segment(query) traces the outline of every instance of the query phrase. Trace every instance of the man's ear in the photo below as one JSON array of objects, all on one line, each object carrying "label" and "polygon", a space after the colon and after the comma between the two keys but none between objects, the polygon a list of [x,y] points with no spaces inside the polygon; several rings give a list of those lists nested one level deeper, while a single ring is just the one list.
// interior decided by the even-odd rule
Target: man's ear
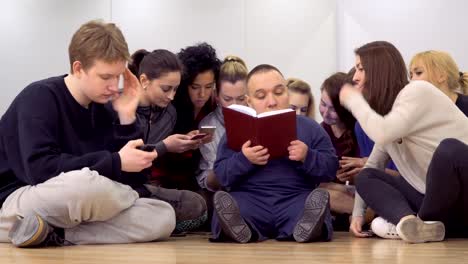
[{"label": "man's ear", "polygon": [[251,98],[247,93],[246,95],[246,101],[248,106],[252,108],[253,108],[251,102]]},{"label": "man's ear", "polygon": [[70,73],[78,78],[83,74],[84,69],[82,63],[79,61],[74,61],[72,65],[72,73]]}]

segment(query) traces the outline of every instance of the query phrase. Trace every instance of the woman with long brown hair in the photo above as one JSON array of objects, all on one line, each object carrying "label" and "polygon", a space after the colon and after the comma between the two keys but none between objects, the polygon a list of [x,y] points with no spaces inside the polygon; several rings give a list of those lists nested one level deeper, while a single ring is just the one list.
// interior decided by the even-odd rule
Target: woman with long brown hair
[{"label": "woman with long brown hair", "polygon": [[[376,143],[363,171],[356,177],[357,194],[350,229],[356,236],[363,237],[367,236],[362,231],[365,202],[381,216],[395,226],[395,230],[398,236],[408,242],[417,243],[443,240],[447,231],[447,235],[465,235],[468,224],[466,209],[468,196],[468,170],[467,166],[452,154],[468,153],[468,121],[465,116],[445,94],[428,82],[422,81],[414,81],[408,84],[406,67],[400,52],[390,43],[383,41],[375,41],[356,49],[356,71],[354,80],[358,89],[349,84],[344,86],[340,93],[340,102],[352,112],[366,133]],[[385,165],[392,158],[399,170],[401,177],[392,176],[384,172]]]}]

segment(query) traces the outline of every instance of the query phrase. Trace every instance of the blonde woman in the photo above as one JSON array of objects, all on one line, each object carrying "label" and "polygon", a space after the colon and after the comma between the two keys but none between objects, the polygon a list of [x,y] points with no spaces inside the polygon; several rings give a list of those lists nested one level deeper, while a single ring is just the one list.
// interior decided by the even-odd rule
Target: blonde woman
[{"label": "blonde woman", "polygon": [[410,63],[409,69],[411,80],[423,80],[431,83],[438,88],[448,96],[464,114],[468,116],[468,96],[466,95],[468,92],[468,73],[461,72],[453,59],[448,53],[441,51],[430,50],[418,53],[413,57]]},{"label": "blonde woman", "polygon": [[290,108],[296,111],[296,115],[303,115],[307,116],[312,119],[315,119],[315,107],[314,98],[311,92],[311,88],[309,84],[302,80],[295,78],[290,78],[286,80],[289,93],[289,98]]},{"label": "blonde woman", "polygon": [[202,156],[200,162],[200,174],[196,177],[201,188],[212,191],[216,191],[220,188],[219,184],[213,172],[213,167],[216,156],[218,145],[221,138],[225,134],[224,119],[222,111],[222,107],[226,107],[232,104],[236,104],[247,105],[246,100],[246,79],[248,72],[245,62],[240,58],[236,56],[227,56],[224,60],[220,68],[219,77],[217,81],[215,93],[215,99],[217,104],[217,108],[200,122],[200,126],[214,126],[216,127],[213,139],[210,143],[205,144],[200,147],[200,151]]}]

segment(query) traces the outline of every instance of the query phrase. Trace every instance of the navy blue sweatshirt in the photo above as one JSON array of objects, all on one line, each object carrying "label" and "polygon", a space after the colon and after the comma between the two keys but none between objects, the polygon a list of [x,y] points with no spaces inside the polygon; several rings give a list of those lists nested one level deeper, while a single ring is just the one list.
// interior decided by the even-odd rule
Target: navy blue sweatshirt
[{"label": "navy blue sweatshirt", "polygon": [[9,194],[22,186],[39,184],[62,173],[87,167],[110,179],[131,186],[142,195],[146,193],[142,184],[147,181],[146,177],[137,173],[126,173],[121,171],[121,163],[118,151],[131,139],[142,138],[142,132],[136,122],[129,125],[120,125],[118,118],[111,105],[91,103],[87,109],[81,106],[72,96],[65,84],[64,75],[43,80],[30,84],[16,97],[0,121],[0,200],[2,204]]},{"label": "navy blue sweatshirt", "polygon": [[[286,157],[271,160],[265,165],[255,165],[250,162],[241,151],[235,152],[227,146],[226,135],[221,139],[214,167],[215,174],[222,186],[229,187],[231,191],[248,191],[266,197],[273,195],[287,195],[296,194],[303,191],[310,191],[316,187],[320,182],[329,182],[335,179],[338,166],[338,160],[330,138],[322,127],[314,121],[308,118],[301,116],[297,116],[297,138],[308,146],[308,152],[304,163],[290,160]],[[275,129],[281,129],[280,126]]]},{"label": "navy blue sweatshirt", "polygon": [[457,99],[455,103],[458,108],[467,116],[468,116],[468,97],[467,95],[459,94],[458,95]]}]

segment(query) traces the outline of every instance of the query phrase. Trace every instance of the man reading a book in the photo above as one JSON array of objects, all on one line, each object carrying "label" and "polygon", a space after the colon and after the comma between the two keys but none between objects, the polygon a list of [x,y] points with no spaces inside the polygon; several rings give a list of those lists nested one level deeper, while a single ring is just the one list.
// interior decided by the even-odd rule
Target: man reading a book
[{"label": "man reading a book", "polygon": [[[287,155],[277,158],[271,158],[268,149],[260,145],[252,145],[250,139],[243,144],[241,151],[234,151],[228,147],[226,135],[221,140],[214,168],[215,174],[221,184],[228,189],[229,193],[221,191],[217,192],[214,197],[215,212],[212,223],[213,241],[231,240],[241,243],[260,241],[271,238],[279,240],[296,240],[297,242],[328,241],[332,238],[332,228],[328,192],[316,187],[322,182],[332,181],[336,174],[338,163],[332,143],[324,130],[314,121],[302,116],[297,116],[296,123],[297,139],[292,141],[287,149]],[[278,69],[270,65],[259,65],[248,74],[247,81],[248,94],[247,102],[257,113],[261,113],[289,108],[288,92],[283,75]],[[282,124],[278,123],[271,130],[282,130]]]}]

